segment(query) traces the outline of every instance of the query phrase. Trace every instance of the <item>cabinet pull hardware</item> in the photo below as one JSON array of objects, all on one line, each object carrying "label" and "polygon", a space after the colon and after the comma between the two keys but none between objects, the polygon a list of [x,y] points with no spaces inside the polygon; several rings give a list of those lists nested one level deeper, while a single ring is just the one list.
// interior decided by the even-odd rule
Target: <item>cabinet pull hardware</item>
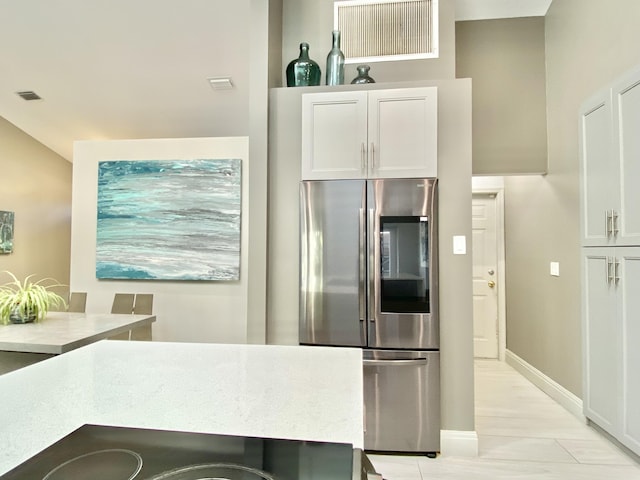
[{"label": "cabinet pull hardware", "polygon": [[366,148],[364,142],[362,142],[361,145],[361,171],[362,173],[366,173]]},{"label": "cabinet pull hardware", "polygon": [[617,212],[613,210],[611,211],[612,221],[612,235],[616,237],[619,231],[618,226],[618,212]]},{"label": "cabinet pull hardware", "polygon": [[618,259],[616,257],[614,260],[614,283],[617,285],[619,283],[620,279],[619,273],[620,263]]},{"label": "cabinet pull hardware", "polygon": [[375,149],[373,141],[371,144],[371,166],[370,164],[371,170],[371,172],[372,174],[375,168]]},{"label": "cabinet pull hardware", "polygon": [[608,285],[610,285],[612,281],[612,275],[611,271],[612,263],[611,257],[607,256],[606,259],[606,281]]},{"label": "cabinet pull hardware", "polygon": [[610,211],[606,209],[605,216],[605,236],[608,237],[611,235],[611,220]]}]

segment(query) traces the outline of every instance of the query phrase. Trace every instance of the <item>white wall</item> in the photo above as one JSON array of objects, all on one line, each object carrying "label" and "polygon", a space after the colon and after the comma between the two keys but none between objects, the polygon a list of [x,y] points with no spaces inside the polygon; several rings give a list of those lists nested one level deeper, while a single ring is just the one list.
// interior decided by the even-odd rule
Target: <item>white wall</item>
[{"label": "white wall", "polygon": [[[249,235],[249,196],[248,181],[250,172],[247,137],[222,138],[161,139],[141,140],[87,141],[76,142],[74,146],[72,209],[70,286],[73,291],[84,291],[88,293],[87,312],[110,312],[114,293],[154,293],[154,312],[158,318],[153,327],[153,340],[187,342],[242,343],[247,341],[248,255]],[[97,280],[95,272],[95,261],[97,214],[97,184],[98,162],[108,160],[171,160],[197,158],[240,158],[242,162],[242,176],[241,267],[239,281],[228,282]]]}]

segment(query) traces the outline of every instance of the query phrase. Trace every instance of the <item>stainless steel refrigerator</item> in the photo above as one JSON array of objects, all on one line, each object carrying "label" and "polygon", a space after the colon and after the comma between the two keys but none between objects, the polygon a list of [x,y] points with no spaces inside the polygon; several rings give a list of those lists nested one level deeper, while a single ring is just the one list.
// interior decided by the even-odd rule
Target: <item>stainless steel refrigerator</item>
[{"label": "stainless steel refrigerator", "polygon": [[419,179],[343,180],[307,181],[301,182],[300,344],[363,347],[365,417],[365,449],[375,451],[412,452],[437,452],[440,444],[440,398],[437,241],[437,179]]}]

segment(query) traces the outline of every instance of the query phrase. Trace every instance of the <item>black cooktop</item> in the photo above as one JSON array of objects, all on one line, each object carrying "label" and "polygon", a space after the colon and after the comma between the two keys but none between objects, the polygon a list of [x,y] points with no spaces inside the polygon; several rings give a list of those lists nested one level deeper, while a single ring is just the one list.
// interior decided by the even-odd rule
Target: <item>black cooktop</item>
[{"label": "black cooktop", "polygon": [[354,478],[354,455],[359,456],[360,452],[345,444],[208,434],[93,425],[84,425],[1,477],[4,480],[166,480],[228,479],[259,480],[349,480]]}]

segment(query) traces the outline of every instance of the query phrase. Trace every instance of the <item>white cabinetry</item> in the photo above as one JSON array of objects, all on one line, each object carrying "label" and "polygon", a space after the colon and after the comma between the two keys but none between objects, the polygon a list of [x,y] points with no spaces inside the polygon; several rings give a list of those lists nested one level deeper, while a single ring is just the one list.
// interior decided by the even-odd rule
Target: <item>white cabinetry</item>
[{"label": "white cabinetry", "polygon": [[637,293],[640,289],[640,247],[624,247],[606,248],[596,247],[583,249],[583,265],[584,277],[583,302],[584,306],[585,388],[583,401],[585,415],[636,453],[640,452],[640,383],[637,379],[637,371],[640,364],[640,351],[637,347],[640,336],[640,298]]},{"label": "white cabinetry", "polygon": [[637,185],[640,174],[640,83],[640,70],[624,77],[609,88],[596,95],[584,103],[580,117],[581,150],[582,212],[582,228],[583,246],[622,245],[640,245],[640,189]]},{"label": "white cabinetry", "polygon": [[582,298],[584,373],[583,403],[585,416],[605,430],[634,452],[640,455],[640,377],[636,374],[640,364],[640,294],[640,189],[636,186],[640,173],[640,69],[625,76],[585,102],[580,113],[581,178],[582,256],[583,283]]},{"label": "white cabinetry", "polygon": [[437,87],[424,87],[419,88],[314,93],[302,95],[302,180],[337,179],[437,177]]}]

